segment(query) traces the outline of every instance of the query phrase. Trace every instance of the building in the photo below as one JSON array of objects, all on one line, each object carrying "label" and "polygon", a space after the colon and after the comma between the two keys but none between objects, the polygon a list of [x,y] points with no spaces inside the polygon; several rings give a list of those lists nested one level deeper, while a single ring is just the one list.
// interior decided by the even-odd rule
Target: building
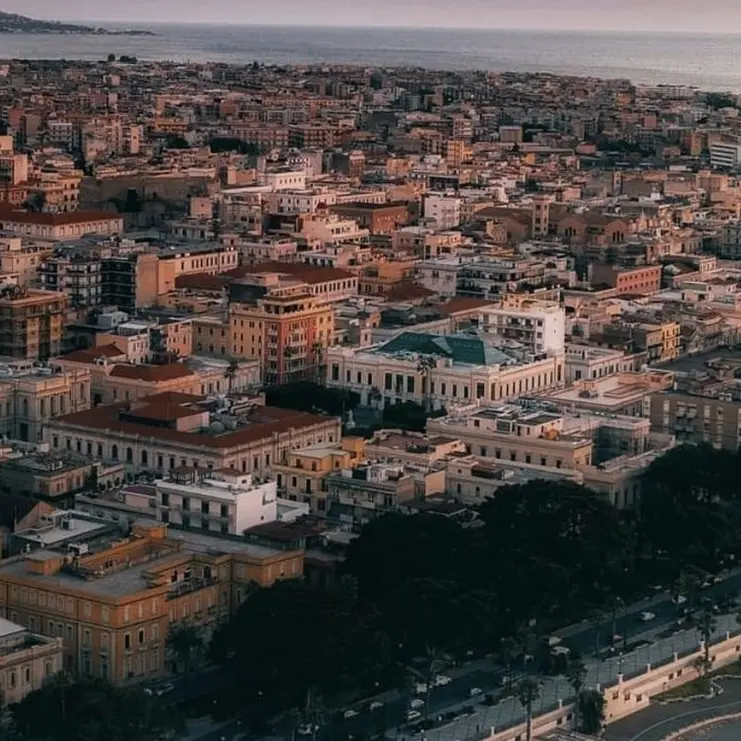
[{"label": "building", "polygon": [[710,164],[712,168],[726,169],[733,170],[737,169],[741,163],[741,145],[736,143],[724,142],[714,142],[709,145],[710,157]]},{"label": "building", "polygon": [[0,690],[5,704],[19,703],[29,693],[42,688],[45,683],[63,669],[63,656],[62,639],[43,636],[36,633],[23,626],[0,617]]},{"label": "building", "polygon": [[536,466],[552,471],[577,470],[585,485],[599,492],[616,507],[632,507],[639,496],[643,474],[652,461],[675,445],[675,436],[651,432],[649,420],[645,418],[559,411],[546,402],[524,400],[522,404],[474,405],[459,408],[446,417],[427,420],[427,434],[457,438],[466,444],[469,453],[496,465],[499,461]]},{"label": "building", "polygon": [[40,441],[43,426],[54,416],[89,409],[91,402],[91,377],[88,369],[63,369],[58,365],[39,366],[30,361],[0,364],[0,433],[12,439],[28,442]]},{"label": "building", "polygon": [[45,360],[61,353],[64,316],[68,299],[64,293],[30,289],[16,286],[0,289],[0,356],[11,358],[35,360]]},{"label": "building", "polygon": [[122,485],[125,479],[124,467],[122,463],[107,466],[76,453],[65,451],[53,453],[37,453],[11,458],[0,462],[0,492],[21,492],[25,495],[49,501],[65,501],[72,502],[74,494],[84,490],[101,491]]},{"label": "building", "polygon": [[19,236],[35,237],[59,241],[78,239],[87,235],[110,236],[123,233],[123,216],[103,211],[77,211],[69,213],[34,213],[5,209],[0,212],[0,230]]},{"label": "building", "polygon": [[590,266],[591,274],[591,282],[594,287],[605,286],[616,289],[618,295],[644,295],[656,293],[661,289],[662,265],[646,265],[633,268],[620,268],[612,265],[595,263]]},{"label": "building", "polygon": [[230,468],[262,478],[269,477],[275,464],[286,460],[290,449],[340,440],[340,420],[333,418],[250,404],[243,410],[198,396],[175,393],[162,393],[144,399],[97,407],[87,411],[54,418],[44,427],[44,440],[50,444],[52,451],[71,450],[109,463],[124,462],[130,474],[147,471],[162,475],[183,466],[207,470]]},{"label": "building", "polygon": [[79,254],[77,255],[50,256],[43,260],[38,269],[41,288],[48,291],[55,291],[65,293],[68,297],[70,308],[91,308],[99,306],[103,300],[102,277],[102,265],[100,259]]},{"label": "building", "polygon": [[277,521],[278,515],[277,484],[272,480],[262,480],[249,474],[230,469],[215,470],[203,475],[194,469],[186,468],[173,471],[168,479],[155,480],[157,519],[161,522],[170,523],[183,528],[194,528],[202,531],[225,535],[241,535],[249,528],[262,523]]},{"label": "building", "polygon": [[403,332],[385,344],[364,348],[330,347],[327,351],[327,386],[348,389],[359,394],[363,404],[372,406],[402,403],[410,401],[436,409],[474,402],[503,402],[519,396],[561,387],[564,383],[564,362],[562,354],[535,355],[526,348],[495,346],[484,336],[458,334],[442,335],[413,332]]},{"label": "building", "polygon": [[367,229],[372,235],[391,235],[397,228],[407,224],[409,217],[409,212],[406,204],[401,203],[360,203],[356,202],[335,205],[331,207],[330,211],[342,217],[355,220],[362,229]]},{"label": "building", "polygon": [[244,542],[241,538],[214,537],[204,533],[168,530],[163,523],[111,523],[77,512],[56,510],[47,516],[42,528],[29,534],[30,551],[0,562],[0,613],[48,638],[63,642],[65,670],[119,682],[157,678],[166,670],[166,638],[171,624],[188,620],[209,631],[239,606],[253,584],[269,585],[280,579],[301,576],[303,569],[303,551],[294,549],[281,550]]},{"label": "building", "polygon": [[[17,283],[21,286],[35,286],[45,259],[52,254],[52,243],[36,239],[28,240],[17,237],[1,237],[0,242],[0,272],[4,275],[12,275],[17,276]],[[42,284],[41,288],[48,288]]]},{"label": "building", "polygon": [[126,311],[139,307],[152,305],[156,301],[158,294],[158,256],[150,252],[141,252],[122,256],[106,258],[101,261],[102,303],[108,306],[115,306]]},{"label": "building", "polygon": [[452,229],[460,225],[461,221],[461,206],[462,202],[459,197],[442,193],[429,193],[424,196],[423,205],[423,214],[424,218],[433,221],[436,228],[441,230]]},{"label": "building", "polygon": [[482,309],[479,319],[479,328],[485,335],[513,341],[524,344],[533,354],[564,355],[565,316],[564,310],[559,306],[536,301],[518,299],[517,301],[506,300],[501,306],[489,306]]},{"label": "building", "polygon": [[231,305],[229,311],[229,337],[231,356],[259,358],[262,366],[262,377],[266,384],[284,383],[294,380],[319,377],[323,370],[325,349],[332,343],[334,328],[334,312],[331,304],[317,298],[305,282],[289,282],[285,285],[273,288],[253,303],[239,303]]}]

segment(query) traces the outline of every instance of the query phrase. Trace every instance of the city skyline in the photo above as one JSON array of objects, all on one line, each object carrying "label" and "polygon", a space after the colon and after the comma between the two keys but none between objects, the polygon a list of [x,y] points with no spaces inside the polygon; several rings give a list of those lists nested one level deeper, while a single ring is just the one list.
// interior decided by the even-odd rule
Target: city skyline
[{"label": "city skyline", "polygon": [[196,0],[130,0],[124,13],[115,6],[102,9],[95,0],[82,0],[62,8],[54,0],[0,0],[0,9],[41,19],[68,21],[128,22],[134,24],[162,22],[223,23],[255,25],[327,26],[438,27],[573,30],[666,31],[729,32],[735,21],[741,21],[741,8],[727,0],[712,0],[700,6],[689,0],[659,0],[648,6],[638,0],[627,0],[618,7],[608,0],[562,0],[558,5],[550,0],[521,0],[516,7],[498,0],[464,0],[454,5],[442,0],[411,0],[402,6],[392,0],[370,0],[361,7],[341,3],[337,0],[282,0],[277,11],[273,5],[247,9],[238,0],[217,0],[207,6]]}]

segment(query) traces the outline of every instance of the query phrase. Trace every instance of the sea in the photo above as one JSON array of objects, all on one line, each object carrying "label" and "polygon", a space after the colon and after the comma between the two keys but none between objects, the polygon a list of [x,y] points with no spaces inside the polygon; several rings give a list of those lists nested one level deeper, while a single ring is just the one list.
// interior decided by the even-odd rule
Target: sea
[{"label": "sea", "polygon": [[103,36],[0,34],[0,58],[68,59],[99,60],[111,53],[131,55],[143,60],[244,63],[258,62],[277,65],[335,63],[368,66],[416,66],[435,69],[468,69],[522,72],[545,72],[568,75],[631,79],[637,83],[693,86],[705,90],[741,92],[741,35],[719,34],[642,32],[495,30],[490,29],[370,28],[321,26],[304,27],[181,24],[152,24],[135,26],[156,32],[157,36]]}]

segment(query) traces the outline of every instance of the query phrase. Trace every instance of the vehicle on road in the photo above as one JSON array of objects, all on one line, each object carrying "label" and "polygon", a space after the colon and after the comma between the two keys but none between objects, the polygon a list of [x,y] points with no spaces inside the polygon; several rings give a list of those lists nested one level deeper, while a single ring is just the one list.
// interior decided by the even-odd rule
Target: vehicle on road
[{"label": "vehicle on road", "polygon": [[297,728],[297,734],[303,736],[307,736],[312,735],[312,733],[319,730],[319,725],[313,725],[310,723],[301,723]]},{"label": "vehicle on road", "polygon": [[429,689],[427,683],[416,683],[414,686],[414,693],[419,695],[427,693]]},{"label": "vehicle on road", "polygon": [[148,687],[144,689],[145,694],[151,696],[160,697],[170,693],[175,689],[175,685],[171,683],[164,684],[152,687]]},{"label": "vehicle on road", "polygon": [[422,707],[424,707],[425,703],[424,700],[418,699],[420,698],[415,698],[410,701],[409,706],[412,709],[418,709]]},{"label": "vehicle on road", "polygon": [[708,575],[703,581],[700,586],[701,589],[708,589],[710,588],[719,582],[718,577],[713,575]]},{"label": "vehicle on road", "polygon": [[482,689],[477,687],[474,687],[470,689],[469,694],[470,697],[474,697],[482,694]]},{"label": "vehicle on road", "polygon": [[368,709],[371,712],[383,708],[383,703],[379,701],[373,701],[369,704]]},{"label": "vehicle on road", "polygon": [[655,619],[656,617],[655,613],[654,613],[646,611],[640,614],[640,618],[642,622],[649,622]]},{"label": "vehicle on road", "polygon": [[671,598],[671,602],[676,605],[681,605],[687,602],[687,598],[685,595],[679,594],[677,595],[676,595]]},{"label": "vehicle on road", "polygon": [[410,722],[420,719],[422,715],[419,711],[415,710],[409,710],[406,714],[406,720]]},{"label": "vehicle on road", "polygon": [[433,680],[433,686],[440,687],[445,686],[451,683],[452,681],[451,677],[444,675],[436,675]]},{"label": "vehicle on road", "polygon": [[346,709],[343,714],[343,718],[347,720],[352,718],[358,716],[359,712],[353,709]]}]

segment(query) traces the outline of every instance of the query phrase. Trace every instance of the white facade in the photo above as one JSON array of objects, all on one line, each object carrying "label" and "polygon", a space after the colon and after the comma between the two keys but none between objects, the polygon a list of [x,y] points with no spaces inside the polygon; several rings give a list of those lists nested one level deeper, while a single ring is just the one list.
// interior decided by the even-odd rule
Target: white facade
[{"label": "white facade", "polygon": [[285,190],[305,190],[306,186],[306,172],[303,170],[279,169],[279,170],[260,172],[258,177],[260,185],[268,186],[272,191]]},{"label": "white facade", "polygon": [[327,374],[327,386],[346,389],[359,393],[363,404],[377,406],[411,401],[420,404],[428,404],[434,409],[460,404],[469,404],[475,401],[506,401],[522,396],[564,386],[563,354],[522,363],[494,365],[472,365],[452,363],[448,358],[435,358],[433,366],[428,369],[420,368],[421,356],[414,353],[387,354],[375,351],[371,348],[357,349],[334,346],[326,350]]},{"label": "white facade", "polygon": [[246,529],[262,523],[278,520],[277,486],[275,481],[260,481],[249,474],[228,470],[209,472],[209,477],[188,483],[158,479],[155,483],[157,495],[157,520],[223,534],[241,535]]},{"label": "white facade", "polygon": [[741,160],[741,145],[732,143],[717,142],[710,145],[710,163],[712,168],[722,168],[737,169]]},{"label": "white facade", "polygon": [[453,298],[457,293],[458,276],[462,266],[460,259],[438,259],[424,262],[416,266],[416,280],[426,288],[433,291],[443,297]]},{"label": "white facade", "polygon": [[479,329],[486,334],[495,335],[504,339],[512,339],[527,345],[536,354],[560,355],[564,354],[565,320],[565,313],[563,308],[538,302],[524,302],[517,306],[509,306],[485,308],[479,316]]},{"label": "white facade", "polygon": [[423,215],[425,219],[429,219],[434,220],[438,229],[451,229],[460,225],[461,221],[461,199],[455,196],[438,193],[429,193],[424,198]]}]

